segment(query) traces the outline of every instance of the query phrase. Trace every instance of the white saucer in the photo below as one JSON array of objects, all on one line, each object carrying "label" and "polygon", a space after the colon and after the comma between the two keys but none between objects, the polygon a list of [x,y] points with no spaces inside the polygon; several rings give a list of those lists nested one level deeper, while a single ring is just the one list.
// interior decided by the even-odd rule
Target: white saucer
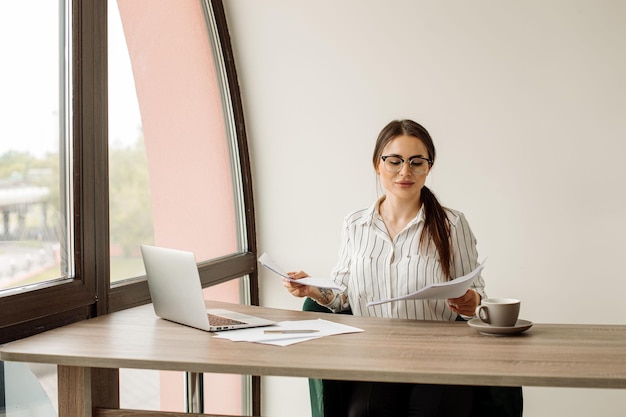
[{"label": "white saucer", "polygon": [[529,321],[518,319],[515,325],[510,327],[506,327],[492,326],[488,324],[483,322],[479,318],[475,318],[468,321],[468,325],[483,334],[490,335],[496,335],[519,334],[527,330],[532,327],[533,323]]}]

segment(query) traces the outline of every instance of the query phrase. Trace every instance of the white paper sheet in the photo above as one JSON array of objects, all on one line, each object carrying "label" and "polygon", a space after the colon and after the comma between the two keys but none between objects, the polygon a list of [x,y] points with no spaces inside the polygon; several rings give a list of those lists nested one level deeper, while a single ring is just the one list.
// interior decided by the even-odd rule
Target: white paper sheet
[{"label": "white paper sheet", "polygon": [[[217,332],[214,337],[237,341],[253,342],[281,346],[285,346],[327,336],[349,333],[362,332],[362,329],[333,322],[321,319],[315,319],[313,320],[287,321],[280,322],[275,325],[269,326]],[[266,333],[267,330],[272,331],[289,330],[287,331],[310,330],[315,330],[315,333],[292,333],[278,334],[274,333],[270,334]]]},{"label": "white paper sheet", "polygon": [[289,277],[287,273],[275,263],[272,260],[267,253],[263,253],[258,260],[261,265],[282,277],[288,280],[299,284],[323,288],[336,289],[341,291],[345,288],[337,284],[332,280],[328,278],[322,278],[308,277],[295,280]]},{"label": "white paper sheet", "polygon": [[406,295],[394,298],[369,302],[367,307],[400,300],[429,299],[441,299],[456,298],[462,296],[469,288],[474,280],[480,273],[484,267],[486,259],[475,269],[468,274],[457,278],[447,282],[441,283],[433,284],[413,293]]}]

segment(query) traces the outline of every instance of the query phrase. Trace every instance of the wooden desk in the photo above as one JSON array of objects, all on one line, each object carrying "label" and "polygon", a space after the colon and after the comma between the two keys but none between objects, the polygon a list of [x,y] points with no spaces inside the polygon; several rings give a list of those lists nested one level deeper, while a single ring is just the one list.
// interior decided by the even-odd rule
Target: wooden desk
[{"label": "wooden desk", "polygon": [[368,318],[340,315],[330,315],[210,302],[208,306],[228,308],[279,321],[308,319],[318,317],[362,328],[366,332],[328,337],[284,347],[215,339],[211,334],[155,318],[151,304],[74,324],[1,346],[0,355],[1,360],[58,364],[59,370],[59,417],[131,415],[120,412],[92,413],[92,407],[118,408],[118,368],[129,368],[322,378],[331,379],[479,385],[626,388],[626,326],[604,325],[568,325],[536,324],[524,334],[506,337],[484,336],[462,322],[432,322]]}]

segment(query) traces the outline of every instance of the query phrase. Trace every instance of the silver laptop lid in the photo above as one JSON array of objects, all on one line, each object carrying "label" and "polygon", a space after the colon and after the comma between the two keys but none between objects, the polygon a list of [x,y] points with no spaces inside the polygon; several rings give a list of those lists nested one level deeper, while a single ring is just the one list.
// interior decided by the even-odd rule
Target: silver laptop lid
[{"label": "silver laptop lid", "polygon": [[[207,309],[204,301],[200,279],[194,254],[190,252],[146,245],[142,245],[141,248],[147,275],[149,289],[156,315],[164,319],[207,331],[215,331],[273,325],[274,321],[223,309]],[[207,313],[211,313],[218,322],[212,325]]]},{"label": "silver laptop lid", "polygon": [[156,315],[162,318],[204,330],[211,331],[202,294],[201,283],[194,255],[192,252],[142,245],[141,248],[148,280],[149,289]]}]

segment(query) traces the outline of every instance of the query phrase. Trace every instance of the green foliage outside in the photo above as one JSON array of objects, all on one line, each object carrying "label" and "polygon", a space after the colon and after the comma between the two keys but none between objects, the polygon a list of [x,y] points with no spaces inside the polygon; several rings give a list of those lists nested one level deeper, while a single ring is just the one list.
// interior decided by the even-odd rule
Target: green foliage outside
[{"label": "green foliage outside", "polygon": [[48,206],[58,212],[60,208],[60,190],[59,181],[60,163],[58,154],[53,153],[49,153],[42,157],[38,158],[27,152],[8,151],[0,156],[0,185],[5,184],[9,186],[16,184],[26,184],[33,186],[47,187],[50,192]]},{"label": "green foliage outside", "polygon": [[109,197],[110,211],[110,234],[111,244],[120,246],[125,257],[137,256],[140,243],[152,243],[154,239],[153,224],[148,166],[143,137],[131,147],[115,148],[110,151],[109,183],[110,193]]}]

